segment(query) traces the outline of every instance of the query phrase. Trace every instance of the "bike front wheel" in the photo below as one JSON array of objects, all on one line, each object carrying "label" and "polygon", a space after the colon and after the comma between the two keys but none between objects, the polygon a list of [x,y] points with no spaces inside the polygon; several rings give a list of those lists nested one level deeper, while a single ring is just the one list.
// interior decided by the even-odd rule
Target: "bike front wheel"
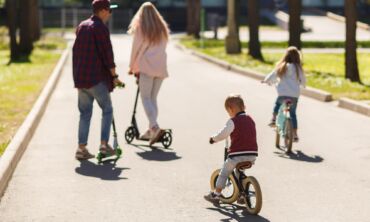
[{"label": "bike front wheel", "polygon": [[[239,190],[236,182],[232,175],[231,174],[227,180],[225,188],[222,190],[220,199],[223,203],[227,203],[230,204],[236,201],[238,197],[239,193]],[[219,169],[217,170],[216,170],[212,173],[210,181],[211,190],[215,190],[216,186],[216,182],[218,177],[221,170]]]},{"label": "bike front wheel", "polygon": [[243,179],[242,183],[244,191],[244,195],[246,204],[246,208],[249,214],[257,215],[260,211],[262,207],[262,194],[260,186],[257,180],[253,176],[249,176],[244,179]]}]

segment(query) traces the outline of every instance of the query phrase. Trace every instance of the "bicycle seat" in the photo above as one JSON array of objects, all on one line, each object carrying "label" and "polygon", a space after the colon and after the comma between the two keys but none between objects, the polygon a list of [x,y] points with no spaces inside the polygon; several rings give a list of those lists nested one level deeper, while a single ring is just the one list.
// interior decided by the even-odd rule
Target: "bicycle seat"
[{"label": "bicycle seat", "polygon": [[253,164],[251,163],[253,162],[247,161],[243,162],[241,162],[236,165],[236,169],[239,170],[245,170],[251,168]]}]

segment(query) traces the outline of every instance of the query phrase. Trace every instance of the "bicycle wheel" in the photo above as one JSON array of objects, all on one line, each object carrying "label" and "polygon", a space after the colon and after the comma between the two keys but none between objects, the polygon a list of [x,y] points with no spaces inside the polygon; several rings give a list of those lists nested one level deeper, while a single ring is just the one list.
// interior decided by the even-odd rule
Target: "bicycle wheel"
[{"label": "bicycle wheel", "polygon": [[[236,201],[238,197],[239,193],[239,188],[238,190],[237,184],[234,178],[230,175],[226,183],[226,185],[224,189],[223,189],[221,193],[222,195],[220,199],[223,203],[227,203],[230,204]],[[215,190],[216,186],[216,182],[220,172],[220,169],[213,171],[210,181],[211,189],[211,190]]]},{"label": "bicycle wheel", "polygon": [[280,136],[278,127],[276,127],[276,134],[275,147],[279,149],[280,147]]},{"label": "bicycle wheel", "polygon": [[285,134],[284,139],[286,149],[287,147],[287,152],[290,153],[292,149],[293,139],[293,128],[292,123],[290,119],[286,119],[285,122],[285,130],[284,128]]},{"label": "bicycle wheel", "polygon": [[246,208],[248,212],[248,213],[253,214],[255,215],[259,213],[262,207],[262,194],[258,181],[253,176],[249,176],[244,179],[243,178],[242,185],[245,191],[244,195],[246,202]]}]

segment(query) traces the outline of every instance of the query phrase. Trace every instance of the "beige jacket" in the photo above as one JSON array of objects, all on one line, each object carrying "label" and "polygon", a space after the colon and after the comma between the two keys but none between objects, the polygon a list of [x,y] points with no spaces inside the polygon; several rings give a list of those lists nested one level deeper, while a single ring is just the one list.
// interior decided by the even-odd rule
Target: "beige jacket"
[{"label": "beige jacket", "polygon": [[130,70],[134,73],[144,73],[150,76],[162,78],[168,77],[167,64],[167,56],[166,51],[167,43],[166,39],[155,45],[150,45],[144,38],[139,26],[133,35],[133,41],[131,53],[130,66]]}]

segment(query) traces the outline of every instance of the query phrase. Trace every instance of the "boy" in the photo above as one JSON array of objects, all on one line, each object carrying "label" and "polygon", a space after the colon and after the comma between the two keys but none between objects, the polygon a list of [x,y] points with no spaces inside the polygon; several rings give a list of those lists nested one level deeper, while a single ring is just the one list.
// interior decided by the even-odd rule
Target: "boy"
[{"label": "boy", "polygon": [[230,136],[231,140],[231,145],[228,149],[228,156],[221,170],[216,183],[216,189],[203,197],[213,203],[219,203],[221,192],[226,184],[226,180],[235,168],[238,163],[248,161],[253,163],[258,155],[258,148],[256,138],[256,131],[255,124],[251,117],[245,113],[245,107],[244,102],[240,95],[229,95],[225,102],[225,108],[231,119],[229,119],[223,129],[217,134],[211,137],[209,142],[212,144],[225,139]]}]

